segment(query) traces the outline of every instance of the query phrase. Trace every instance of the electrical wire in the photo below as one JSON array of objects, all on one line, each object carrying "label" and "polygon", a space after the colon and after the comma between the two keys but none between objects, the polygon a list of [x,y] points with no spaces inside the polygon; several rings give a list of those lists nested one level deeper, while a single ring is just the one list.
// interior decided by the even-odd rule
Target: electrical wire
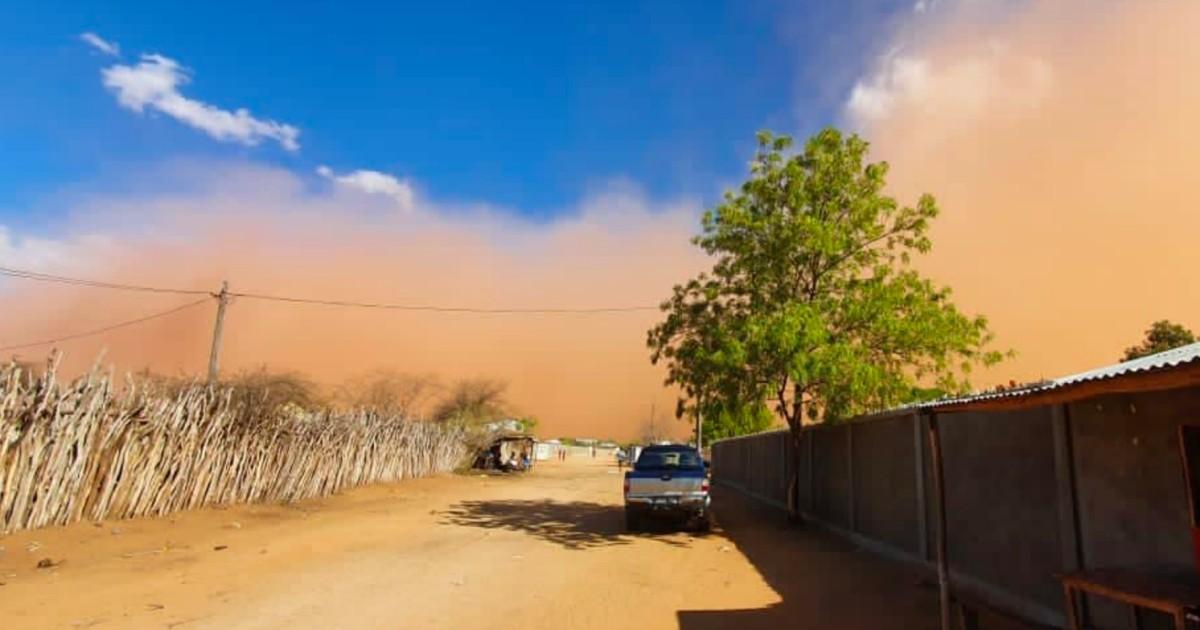
[{"label": "electrical wire", "polygon": [[[246,292],[229,291],[226,296],[258,300],[300,304],[424,312],[492,314],[588,314],[633,312],[658,310],[658,306],[653,305],[577,308],[498,308],[442,306],[436,305],[363,302],[296,297]],[[68,277],[12,268],[0,267],[0,275],[22,279],[66,284],[70,285],[119,290],[192,295],[205,295],[218,298],[219,293],[205,290],[170,288],[116,283]]]},{"label": "electrical wire", "polygon": [[57,283],[95,288],[99,288],[130,291],[193,295],[214,295],[211,291],[195,289],[183,289],[136,285],[106,282],[68,277],[5,267],[0,267],[0,275],[21,279]]},{"label": "electrical wire", "polygon": [[97,329],[47,340],[4,346],[0,347],[1,352],[58,343],[91,336],[134,325],[173,314],[207,302],[212,298],[206,298],[181,305],[171,309]]},{"label": "electrical wire", "polygon": [[640,306],[577,308],[500,308],[454,307],[447,306],[360,302],[303,298],[239,292],[228,292],[229,296],[269,301],[317,305],[394,310],[453,313],[500,314],[569,314],[612,313],[657,310],[658,306]]}]

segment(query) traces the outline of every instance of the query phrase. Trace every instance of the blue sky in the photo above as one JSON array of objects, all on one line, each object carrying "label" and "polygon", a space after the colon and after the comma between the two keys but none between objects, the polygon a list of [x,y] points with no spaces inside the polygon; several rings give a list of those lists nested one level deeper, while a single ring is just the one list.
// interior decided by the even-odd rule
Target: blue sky
[{"label": "blue sky", "polygon": [[[625,177],[656,198],[688,196],[710,201],[742,177],[756,130],[766,128],[802,135],[835,121],[851,85],[881,51],[876,43],[892,19],[911,10],[911,2],[742,2],[464,3],[289,4],[285,10],[276,3],[94,3],[84,6],[39,2],[7,7],[0,31],[0,72],[8,85],[0,103],[0,224],[31,229],[53,223],[63,191],[112,185],[114,173],[137,172],[148,165],[181,158],[247,160],[278,165],[313,178],[319,165],[341,175],[365,168],[405,179],[424,195],[443,200],[485,202],[540,220],[557,215],[599,183]],[[290,152],[268,138],[253,146],[220,140],[164,114],[124,108],[102,82],[101,71],[115,65],[135,66],[144,53],[159,53],[185,67],[192,81],[178,89],[184,96],[230,112],[245,107],[254,118],[297,127],[299,148]],[[88,31],[120,46],[121,56],[109,56],[78,39]]]},{"label": "blue sky", "polygon": [[[229,276],[239,286],[356,299],[483,305],[639,304],[652,302],[694,269],[696,214],[745,177],[756,130],[768,128],[802,137],[831,122],[864,130],[878,158],[892,160],[889,184],[901,200],[931,191],[943,209],[929,274],[955,289],[965,310],[989,314],[1002,341],[1023,353],[1021,378],[1056,374],[1103,363],[1155,318],[1185,319],[1197,310],[1186,288],[1192,230],[1162,230],[1157,208],[1191,218],[1192,189],[1185,186],[1193,148],[1196,1],[1150,3],[1012,0],[792,0],[500,3],[487,7],[446,2],[410,4],[98,3],[0,2],[0,264],[52,273],[176,286],[206,286]],[[32,325],[0,317],[18,340],[68,333],[148,312],[140,301],[117,313],[98,298],[75,309],[95,321],[57,320],[30,310]],[[1157,280],[1120,308],[1097,304],[1097,251],[1106,267]],[[323,285],[289,273],[298,262],[320,264],[339,255],[348,260]],[[628,353],[630,365],[645,365],[643,328],[619,333]],[[1062,315],[1049,319],[1008,299],[1016,291]],[[121,47],[117,57],[81,40],[87,31]],[[248,215],[262,220],[261,232],[234,233]],[[212,255],[230,240],[239,258]],[[1058,348],[1092,348],[1085,361]],[[1009,256],[1012,242],[1023,244],[1020,266]],[[256,362],[288,356],[246,352]],[[260,331],[271,334],[277,322],[264,317]],[[328,336],[337,345],[358,331]]]}]

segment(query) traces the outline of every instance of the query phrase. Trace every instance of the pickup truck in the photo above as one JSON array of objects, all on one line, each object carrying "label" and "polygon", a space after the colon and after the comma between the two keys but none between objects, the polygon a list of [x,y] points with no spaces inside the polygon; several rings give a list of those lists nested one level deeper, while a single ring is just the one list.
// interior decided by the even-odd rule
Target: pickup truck
[{"label": "pickup truck", "polygon": [[637,531],[646,518],[659,518],[691,522],[700,531],[708,530],[710,523],[709,510],[710,502],[707,464],[697,449],[686,445],[653,445],[643,449],[635,462],[632,470],[624,474],[624,497],[626,530]]}]

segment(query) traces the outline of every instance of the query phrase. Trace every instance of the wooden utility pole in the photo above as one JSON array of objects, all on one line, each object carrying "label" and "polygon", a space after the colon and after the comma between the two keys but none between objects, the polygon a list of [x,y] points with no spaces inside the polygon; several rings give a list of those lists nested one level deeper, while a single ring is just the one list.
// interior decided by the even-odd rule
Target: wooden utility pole
[{"label": "wooden utility pole", "polygon": [[208,381],[210,385],[216,383],[219,371],[219,359],[223,329],[224,316],[229,299],[227,281],[223,281],[220,292],[214,296],[218,299],[218,305],[214,328],[208,368]]},{"label": "wooden utility pole", "polygon": [[696,411],[695,434],[696,432],[696,444],[697,450],[702,450],[702,432],[703,418],[701,409],[698,407]]}]

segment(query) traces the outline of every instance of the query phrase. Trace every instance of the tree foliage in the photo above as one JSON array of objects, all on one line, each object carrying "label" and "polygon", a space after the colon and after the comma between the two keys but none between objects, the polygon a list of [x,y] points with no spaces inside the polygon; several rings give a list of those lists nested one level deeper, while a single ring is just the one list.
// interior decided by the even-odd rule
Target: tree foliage
[{"label": "tree foliage", "polygon": [[535,434],[540,422],[535,416],[530,415],[526,415],[517,419],[521,426],[523,432],[530,434]]},{"label": "tree foliage", "polygon": [[502,419],[506,416],[504,395],[507,387],[503,382],[485,379],[469,379],[456,382],[436,406],[433,413],[434,420],[439,422],[472,425],[478,425]]},{"label": "tree foliage", "polygon": [[835,420],[901,403],[921,391],[965,391],[972,365],[998,362],[1003,355],[988,348],[992,337],[985,318],[967,316],[952,303],[950,290],[936,285],[911,267],[913,257],[930,251],[929,227],[939,210],[933,196],[923,194],[914,206],[902,205],[885,193],[887,163],[866,163],[868,143],[828,128],[812,137],[800,152],[792,152],[790,138],[762,132],[748,181],[703,216],[701,232],[693,241],[715,261],[711,269],[677,287],[663,306],[666,318],[648,333],[652,360],[666,362],[669,383],[682,389],[677,415],[717,411],[704,419],[714,435],[732,434],[760,427],[758,410],[765,402],[797,432],[803,421]]},{"label": "tree foliage", "polygon": [[1197,338],[1191,331],[1182,325],[1174,323],[1168,320],[1160,320],[1153,323],[1150,328],[1145,331],[1145,337],[1140,345],[1126,348],[1122,361],[1127,361],[1169,350],[1196,342]]},{"label": "tree foliage", "polygon": [[716,440],[761,432],[767,430],[774,424],[776,417],[766,403],[746,404],[735,401],[731,403],[715,401],[704,405],[702,429],[702,444],[710,444]]}]

